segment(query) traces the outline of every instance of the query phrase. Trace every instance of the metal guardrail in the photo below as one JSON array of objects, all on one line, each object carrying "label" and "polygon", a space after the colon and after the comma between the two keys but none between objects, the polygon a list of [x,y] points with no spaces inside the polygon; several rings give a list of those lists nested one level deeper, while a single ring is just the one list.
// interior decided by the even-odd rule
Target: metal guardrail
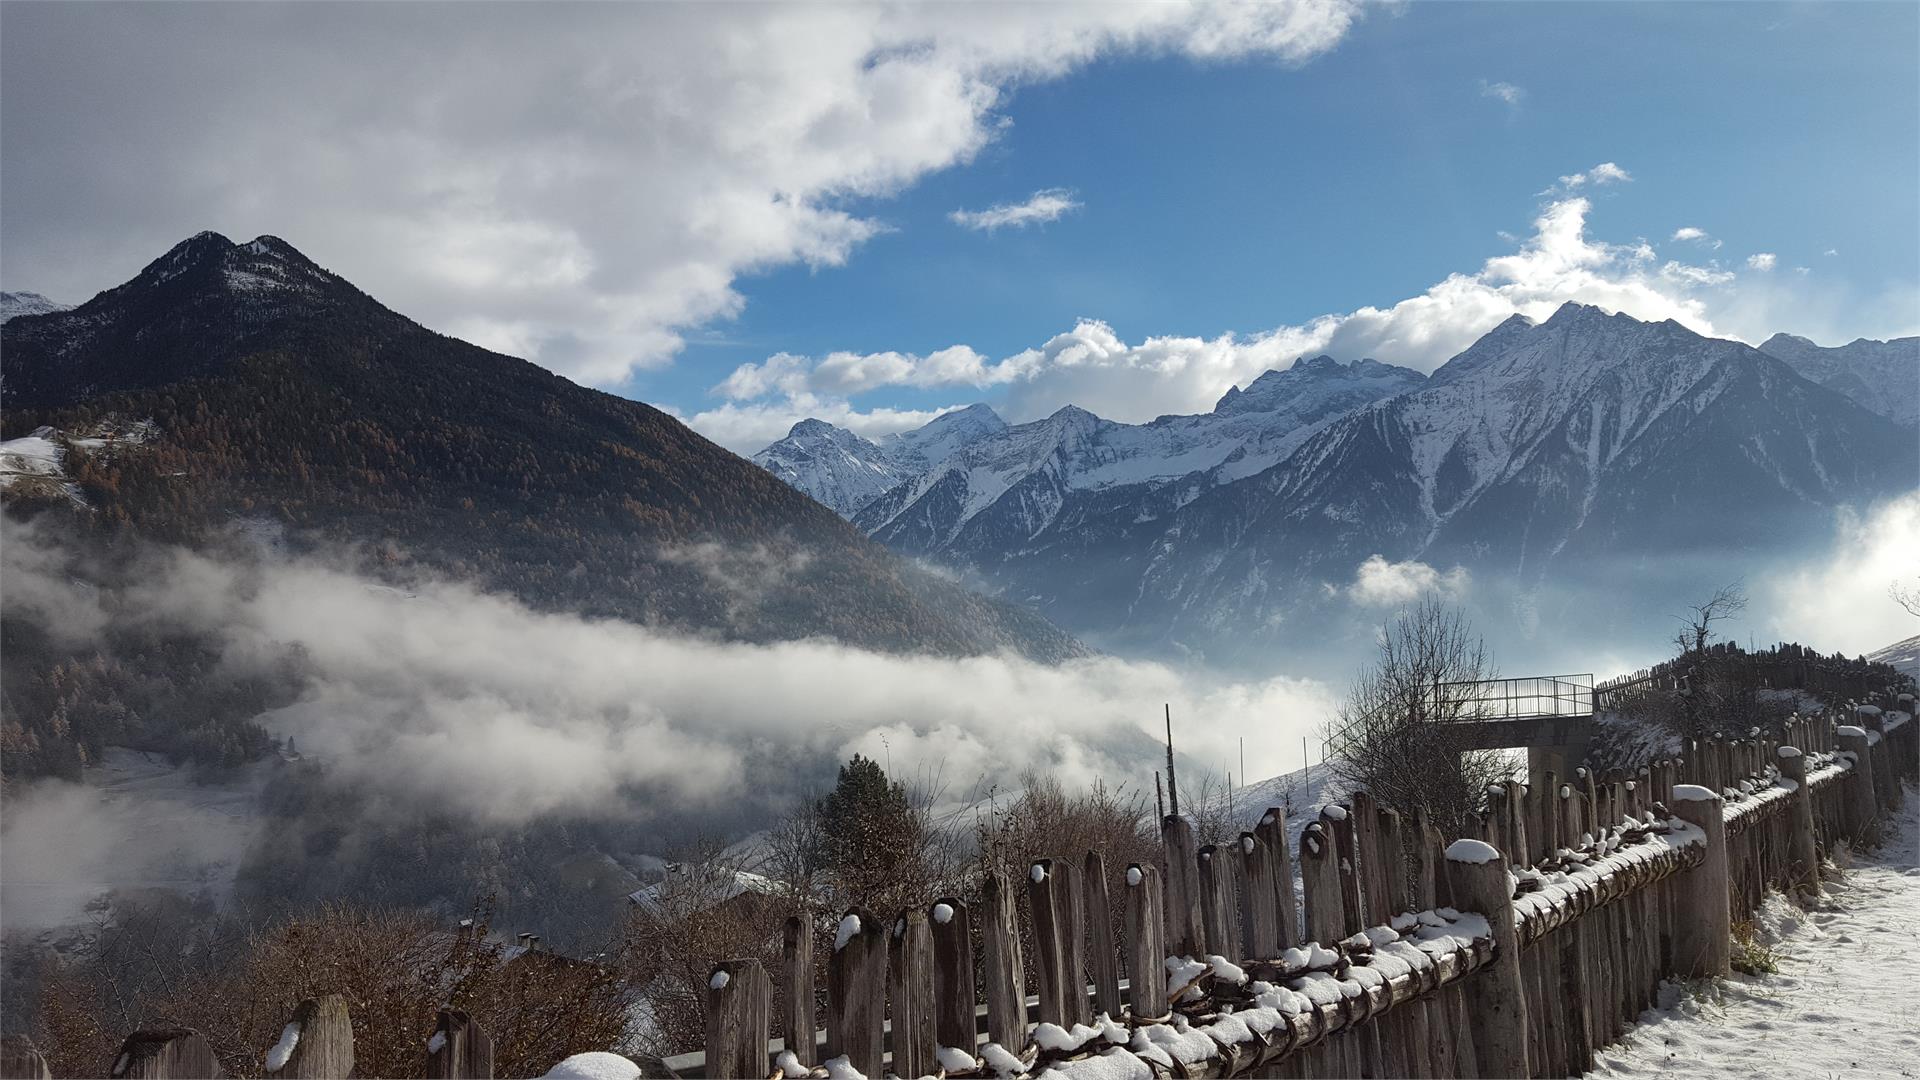
[{"label": "metal guardrail", "polygon": [[1452,722],[1474,722],[1478,721],[1591,715],[1594,704],[1594,679],[1590,673],[1514,678],[1436,684],[1434,691],[1432,713],[1443,715]]}]

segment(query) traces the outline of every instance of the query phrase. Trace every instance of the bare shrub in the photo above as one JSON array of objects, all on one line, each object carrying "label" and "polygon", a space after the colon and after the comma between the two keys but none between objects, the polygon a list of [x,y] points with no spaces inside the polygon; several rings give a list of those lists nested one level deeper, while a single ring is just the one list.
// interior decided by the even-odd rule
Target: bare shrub
[{"label": "bare shrub", "polygon": [[1334,750],[1325,764],[1347,790],[1366,790],[1378,803],[1409,817],[1419,810],[1445,834],[1462,835],[1468,817],[1479,807],[1488,784],[1508,778],[1512,769],[1502,754],[1468,749],[1458,721],[1472,719],[1480,703],[1472,684],[1496,678],[1494,666],[1481,638],[1471,630],[1460,611],[1430,594],[1389,621],[1381,632],[1377,661],[1360,673],[1327,733]]},{"label": "bare shrub", "polygon": [[331,905],[248,934],[220,919],[184,929],[161,914],[130,910],[75,960],[44,973],[40,1032],[56,1074],[99,1075],[126,1034],[140,1027],[184,1026],[201,1032],[230,1076],[260,1076],[264,1055],[301,999],[332,993],[345,997],[352,1018],[357,1068],[363,1076],[416,1077],[424,1073],[426,1044],[441,1006],[464,1009],[492,1035],[500,1075],[537,1075],[571,1053],[622,1048],[627,1021],[627,992],[617,964],[522,951],[486,939],[486,905],[477,910],[464,934],[419,913]]}]

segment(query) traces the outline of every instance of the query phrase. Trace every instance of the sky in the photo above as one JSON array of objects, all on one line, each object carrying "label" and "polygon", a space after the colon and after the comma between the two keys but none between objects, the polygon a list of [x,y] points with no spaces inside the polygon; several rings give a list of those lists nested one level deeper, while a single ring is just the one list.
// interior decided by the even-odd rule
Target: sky
[{"label": "sky", "polygon": [[1920,4],[1353,4],[1309,0],[1291,4],[903,5],[0,5],[0,285],[74,303],[121,281],[190,233],[275,234],[420,322],[672,411],[724,445],[748,454],[813,415],[877,436],[983,399],[1017,422],[1075,404],[1122,421],[1208,409],[1227,388],[1320,351],[1432,369],[1513,312],[1540,318],[1570,298],[1756,343],[1778,330],[1828,343],[1920,333]]}]

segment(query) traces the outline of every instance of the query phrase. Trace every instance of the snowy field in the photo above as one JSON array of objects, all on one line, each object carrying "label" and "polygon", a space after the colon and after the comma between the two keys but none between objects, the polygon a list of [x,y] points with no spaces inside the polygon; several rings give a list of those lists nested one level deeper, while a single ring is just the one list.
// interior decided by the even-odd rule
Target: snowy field
[{"label": "snowy field", "polygon": [[1805,1077],[1810,1078],[1920,1077],[1920,884],[1920,792],[1909,786],[1897,833],[1874,855],[1857,859],[1840,882],[1829,882],[1827,899],[1807,912],[1775,895],[1756,919],[1761,936],[1780,957],[1777,974],[1757,976],[1738,975],[1703,993],[1670,983],[1662,987],[1662,1008],[1647,1011],[1623,1042],[1601,1050],[1593,1076],[1638,1077],[1657,1075],[1696,1078]]},{"label": "snowy field", "polygon": [[198,784],[190,768],[172,765],[158,755],[110,747],[99,764],[86,769],[83,784],[44,780],[27,784],[14,796],[0,825],[0,907],[8,930],[35,934],[88,924],[88,907],[115,889],[163,888],[224,902],[230,892],[239,863],[260,825],[259,796],[279,762],[256,762],[218,784]]}]

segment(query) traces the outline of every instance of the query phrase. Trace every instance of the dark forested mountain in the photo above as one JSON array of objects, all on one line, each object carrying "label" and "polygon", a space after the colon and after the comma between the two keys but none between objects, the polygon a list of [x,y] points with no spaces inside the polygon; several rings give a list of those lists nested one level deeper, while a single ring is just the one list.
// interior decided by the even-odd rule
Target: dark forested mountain
[{"label": "dark forested mountain", "polygon": [[[0,387],[7,397],[3,436],[14,440],[41,428],[67,484],[8,486],[11,516],[34,516],[81,542],[112,546],[117,537],[156,537],[193,543],[236,525],[282,533],[293,546],[348,543],[383,567],[420,567],[512,593],[536,605],[750,642],[823,635],[872,649],[963,654],[1008,650],[1051,661],[1084,650],[1045,620],[922,571],[863,537],[838,516],[650,406],[581,387],[534,365],[431,332],[394,313],[272,236],[239,245],[205,232],[178,245],[129,281],[69,311],[13,317],[0,336]],[[18,620],[9,620],[6,652],[9,723],[53,730],[45,715],[59,694],[31,692],[50,662]],[[83,438],[138,429],[136,439]]]},{"label": "dark forested mountain", "polygon": [[1920,424],[1920,336],[1881,341],[1862,338],[1838,347],[1821,347],[1807,338],[1778,333],[1760,345],[1760,350],[1784,361],[1809,380],[1843,394],[1869,410],[1909,426]]},{"label": "dark forested mountain", "polygon": [[[1074,408],[982,441],[867,503],[854,523],[891,546],[967,568],[1071,628],[1118,647],[1188,646],[1220,659],[1246,658],[1312,634],[1312,611],[1339,593],[1368,555],[1462,568],[1525,592],[1551,579],[1616,576],[1607,602],[1625,606],[1660,588],[1634,566],[1683,572],[1694,557],[1716,558],[1729,578],[1757,560],[1795,552],[1831,534],[1831,510],[1920,486],[1912,432],[1807,379],[1779,360],[1745,345],[1570,303],[1543,324],[1512,318],[1427,378],[1393,369],[1310,360],[1227,395],[1209,417],[1169,417],[1141,426],[1114,424]],[[1260,418],[1251,432],[1231,426],[1240,415]],[[1350,396],[1329,395],[1326,388],[1359,382]]]}]

